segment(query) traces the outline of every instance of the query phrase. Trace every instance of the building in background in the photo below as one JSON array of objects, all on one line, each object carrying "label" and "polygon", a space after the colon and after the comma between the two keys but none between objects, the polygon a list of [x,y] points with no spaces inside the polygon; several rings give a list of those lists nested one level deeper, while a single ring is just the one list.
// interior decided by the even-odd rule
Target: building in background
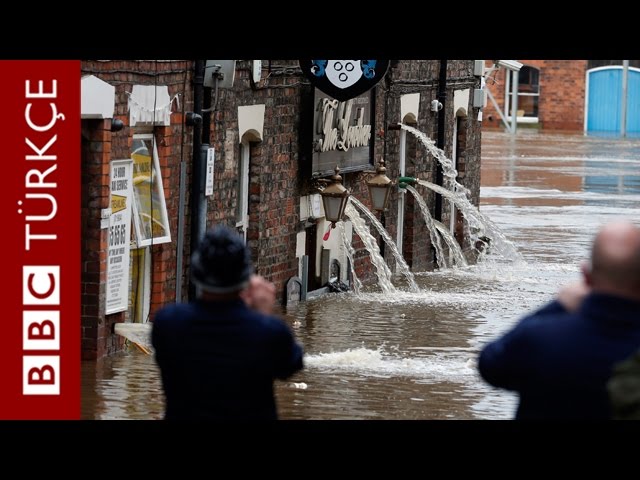
[{"label": "building in background", "polygon": [[[455,161],[459,182],[470,190],[473,203],[479,203],[480,167],[480,134],[479,109],[473,107],[473,90],[480,88],[480,75],[474,75],[474,61],[394,60],[379,85],[345,104],[335,103],[309,85],[295,60],[208,61],[203,72],[195,61],[176,60],[136,61],[82,61],[82,350],[84,359],[97,359],[122,349],[123,340],[113,332],[119,322],[148,322],[158,308],[168,303],[189,299],[189,266],[193,211],[201,212],[205,228],[219,222],[235,227],[247,240],[257,272],[276,284],[280,303],[299,300],[301,290],[287,286],[306,285],[309,291],[324,289],[331,278],[349,283],[350,267],[338,228],[324,241],[328,227],[314,179],[328,175],[336,162],[342,167],[343,182],[354,197],[370,207],[366,178],[380,160],[385,159],[388,177],[396,180],[401,174],[439,182],[437,162],[412,135],[398,128],[399,121],[412,125],[432,139],[438,138],[439,115],[444,115],[440,135],[445,152]],[[414,271],[433,269],[434,255],[422,216],[412,198],[393,187],[389,209],[378,216]],[[434,217],[453,229],[466,251],[472,250],[462,237],[462,217],[447,204],[432,193],[424,195]],[[362,281],[374,281],[375,275],[367,252],[348,220],[342,223],[355,249],[353,269]],[[332,144],[340,124],[351,129],[353,141],[348,153]],[[194,149],[201,151],[204,169],[194,176],[193,165]],[[217,62],[224,62],[225,76],[216,87]],[[193,191],[195,178],[201,176],[204,197]],[[379,240],[381,250],[393,270],[395,261]],[[202,124],[191,114],[202,104]],[[440,85],[440,68],[446,66],[446,82]],[[202,209],[192,209],[197,198],[202,198]],[[444,100],[444,109],[438,109],[438,100]]]},{"label": "building in background", "polygon": [[[517,60],[523,64],[518,74],[517,127],[530,127],[548,130],[583,131],[589,134],[604,134],[619,135],[622,128],[622,115],[626,114],[626,134],[631,135],[640,135],[640,60],[631,60],[629,64],[625,103],[623,106],[623,60]],[[510,120],[512,115],[512,77],[503,69],[498,69],[487,78],[487,87],[491,92],[503,116]],[[500,128],[504,124],[494,105],[490,100],[484,110],[483,124],[485,128]],[[491,66],[493,62],[487,60],[486,65]]]}]

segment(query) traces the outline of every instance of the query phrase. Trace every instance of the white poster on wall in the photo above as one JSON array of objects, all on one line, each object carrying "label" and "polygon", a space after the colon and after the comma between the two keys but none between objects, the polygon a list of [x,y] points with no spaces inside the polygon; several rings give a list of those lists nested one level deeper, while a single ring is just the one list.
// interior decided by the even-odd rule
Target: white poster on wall
[{"label": "white poster on wall", "polygon": [[110,204],[111,214],[109,220],[107,266],[106,305],[106,314],[121,312],[128,308],[129,269],[130,253],[131,218],[133,196],[133,181],[132,177],[133,163],[132,159],[112,161],[110,175]]},{"label": "white poster on wall", "polygon": [[214,148],[209,148],[207,151],[206,176],[206,180],[205,185],[206,185],[205,192],[205,196],[213,196],[214,174],[215,150]]}]

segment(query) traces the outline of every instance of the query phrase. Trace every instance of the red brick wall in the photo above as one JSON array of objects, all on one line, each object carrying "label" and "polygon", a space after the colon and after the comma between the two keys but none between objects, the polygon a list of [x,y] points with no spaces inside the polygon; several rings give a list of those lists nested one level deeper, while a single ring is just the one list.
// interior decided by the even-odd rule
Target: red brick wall
[{"label": "red brick wall", "polygon": [[[249,226],[247,237],[257,272],[276,284],[279,298],[282,302],[286,280],[298,274],[298,261],[295,255],[297,234],[305,230],[299,211],[300,197],[314,192],[305,173],[309,156],[302,139],[308,126],[301,121],[310,102],[308,81],[302,76],[297,61],[272,60],[263,62],[263,80],[255,85],[250,79],[251,63],[241,60],[236,62],[236,74],[233,88],[219,90],[216,109],[211,118],[211,144],[216,150],[213,196],[208,199],[207,227],[217,222],[235,226],[240,148],[238,133],[238,106],[265,104],[263,140],[252,144],[249,174]],[[83,351],[87,358],[97,358],[121,348],[121,342],[112,333],[112,323],[124,320],[124,314],[104,316],[106,232],[99,229],[100,209],[108,206],[109,160],[129,158],[133,131],[129,126],[128,95],[134,84],[168,85],[170,97],[178,93],[186,111],[193,111],[192,88],[193,61],[86,61],[82,63],[83,74],[92,74],[116,87],[116,117],[124,122],[126,128],[111,135],[107,121],[87,128],[83,148]],[[183,271],[176,278],[176,257],[180,164],[183,160],[187,166],[187,183],[189,187],[192,150],[191,128],[185,127],[182,147],[182,115],[173,111],[170,126],[155,129],[172,239],[171,243],[152,246],[152,314],[162,305],[175,301],[176,282],[181,281],[186,295],[190,244],[189,195],[187,191]],[[434,140],[437,134],[437,115],[429,110],[430,101],[437,97],[439,61],[396,61],[376,90],[376,110],[372,136],[376,161],[385,158],[388,176],[394,180],[398,177],[400,130],[392,128],[400,119],[400,96],[406,93],[421,92],[418,128]],[[433,268],[433,254],[422,216],[408,195],[403,251],[415,271]],[[476,109],[469,107],[469,118],[465,125],[465,145],[460,181],[472,191],[473,200],[477,205],[479,194],[480,134]],[[446,155],[451,156],[453,136],[453,90],[479,87],[479,79],[472,74],[473,61],[448,61],[445,145]],[[436,163],[427,150],[408,133],[407,175],[431,181],[435,179]],[[359,277],[365,281],[373,281],[375,277],[369,257],[356,235],[352,241],[356,249],[355,268]],[[364,172],[343,174],[344,185],[367,206],[369,199]],[[397,191],[393,189],[389,208],[383,217],[389,234],[395,239],[397,220]],[[433,209],[434,194],[418,187]],[[387,248],[385,255],[390,266],[395,262]],[[448,211],[443,208],[443,222],[447,222]]]},{"label": "red brick wall", "polygon": [[106,286],[106,261],[108,241],[107,234],[108,230],[100,228],[101,209],[109,207],[109,184],[111,145],[111,120],[82,120],[82,140],[81,234],[81,286],[82,296],[81,317],[82,359],[95,359],[122,349],[123,339],[112,334],[113,323],[124,321],[124,313],[105,316]]},{"label": "red brick wall", "polygon": [[[82,349],[84,358],[99,358],[123,348],[123,338],[113,334],[113,324],[125,321],[126,312],[105,316],[106,255],[107,249],[106,230],[100,230],[100,209],[108,207],[109,191],[109,164],[111,160],[130,158],[134,129],[129,127],[128,95],[132,90],[133,85],[167,85],[171,99],[177,94],[185,111],[193,110],[192,85],[193,61],[82,61],[82,75],[92,74],[115,87],[115,110],[114,117],[122,121],[126,127],[118,132],[110,133],[110,122],[83,121],[83,177],[82,181],[83,269],[82,279],[83,299],[83,338]],[[183,159],[188,167],[191,163],[192,147],[192,131],[190,127],[183,127],[181,110],[174,106],[169,127],[155,127],[154,132],[156,138],[172,242],[151,247],[152,256],[151,287],[151,318],[157,309],[166,304],[175,301],[177,244],[180,163]],[[187,214],[185,228],[185,255],[189,255],[189,219]],[[180,145],[184,130],[184,146]],[[187,193],[187,212],[189,197]]]},{"label": "red brick wall", "polygon": [[[262,63],[270,66],[268,81],[255,85],[250,82],[250,62],[237,61],[235,82],[232,89],[220,91],[217,111],[212,122],[212,143],[216,149],[214,196],[208,203],[208,223],[221,222],[234,226],[237,197],[237,161],[240,156],[237,119],[237,106],[257,104],[265,104],[263,141],[253,145],[251,152],[250,179],[250,226],[247,237],[258,273],[275,283],[281,301],[287,279],[298,274],[298,262],[295,255],[297,233],[303,231],[299,215],[299,196],[313,193],[300,173],[306,160],[300,140],[302,132],[301,113],[307,99],[297,61],[274,61]],[[398,61],[376,88],[376,117],[373,137],[375,162],[385,157],[388,177],[397,179],[400,131],[388,128],[400,120],[400,96],[405,93],[421,92],[420,115],[417,127],[435,140],[437,131],[437,116],[428,110],[430,102],[436,97],[440,61]],[[429,237],[421,233],[412,236],[410,229],[424,233],[424,221],[419,211],[416,216],[411,210],[405,223],[405,250],[413,268],[417,270],[432,268],[433,258]],[[446,153],[451,154],[453,120],[453,90],[478,86],[480,80],[472,75],[473,61],[449,61],[448,68]],[[479,173],[480,147],[479,126],[474,117],[469,123],[466,184],[472,191],[477,204],[479,194]],[[411,140],[415,154],[407,159],[407,174],[431,181],[435,178],[435,162],[422,146]],[[367,253],[359,239],[354,236],[356,274],[365,281],[374,281],[375,275]],[[363,173],[347,173],[342,175],[344,184],[354,196],[369,207],[369,197]],[[394,188],[390,202],[391,207],[385,214],[385,226],[392,238],[396,236],[397,212],[397,193]],[[435,195],[421,190],[431,206]],[[386,249],[388,264],[396,262]],[[409,200],[410,210],[419,208]]]},{"label": "red brick wall", "polygon": [[[400,119],[400,96],[406,93],[421,93],[418,123],[413,126],[435,141],[438,133],[438,115],[430,110],[430,103],[437,98],[440,61],[413,60],[399,62],[387,75],[385,84],[387,91],[379,89],[378,100],[378,120],[388,118],[387,127]],[[403,237],[403,255],[413,270],[417,271],[431,269],[434,265],[434,254],[423,217],[411,194],[407,193]],[[470,190],[473,202],[477,205],[479,201],[480,161],[480,125],[477,121],[478,110],[471,107],[472,95],[470,95],[467,110],[469,118],[464,124],[465,146],[462,156],[465,167],[459,173],[458,181]],[[479,88],[479,77],[473,77],[473,61],[456,60],[447,62],[447,81],[445,111],[445,154],[451,159],[455,114],[453,107],[454,90]],[[406,175],[435,183],[436,173],[436,161],[412,134],[407,132]],[[385,137],[387,144],[387,173],[390,178],[398,178],[399,167],[400,131],[387,129]],[[397,212],[397,191],[393,189],[387,216],[387,228],[392,238],[396,238]],[[416,187],[434,214],[435,194],[422,186]],[[446,226],[449,222],[449,210],[443,201],[442,221]],[[384,151],[384,141],[376,144],[377,151]],[[388,258],[389,263],[393,264],[393,258]],[[380,128],[385,124],[381,121]]]},{"label": "red brick wall", "polygon": [[[214,180],[214,196],[208,200],[207,225],[222,222],[234,227],[236,220],[238,180],[238,162],[240,158],[240,141],[238,127],[238,106],[265,104],[263,141],[250,144],[249,187],[249,227],[247,231],[247,243],[251,251],[256,272],[275,283],[280,302],[284,294],[284,285],[289,278],[298,274],[298,262],[295,256],[296,238],[299,222],[299,204],[300,190],[298,168],[298,134],[301,97],[299,87],[299,79],[282,72],[298,63],[293,61],[273,61],[269,63],[272,74],[268,81],[255,85],[250,82],[251,66],[249,61],[238,61],[233,89],[219,90],[217,110],[212,116],[211,129],[211,143],[216,149],[216,156]],[[266,70],[262,76],[270,74]]]},{"label": "red brick wall", "polygon": [[[525,65],[540,69],[539,127],[543,129],[556,130],[583,131],[584,126],[585,77],[587,66],[587,60],[517,60]],[[505,74],[504,69],[499,69],[497,73],[489,76],[495,79],[495,83],[489,81],[488,86],[502,111],[504,107],[504,96]],[[484,128],[497,128],[501,126],[501,120],[490,100],[484,110],[483,123]],[[486,61],[487,68],[492,65],[492,61]]]},{"label": "red brick wall", "polygon": [[587,60],[546,60],[541,71],[540,89],[541,93],[540,100],[540,109],[542,113],[541,123],[544,129],[557,130],[571,130],[580,131],[584,130],[585,84]]}]

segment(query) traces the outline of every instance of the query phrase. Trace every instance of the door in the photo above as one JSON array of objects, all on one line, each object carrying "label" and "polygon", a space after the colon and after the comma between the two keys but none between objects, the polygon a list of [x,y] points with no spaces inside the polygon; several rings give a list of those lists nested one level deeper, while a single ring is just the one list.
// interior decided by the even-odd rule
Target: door
[{"label": "door", "polygon": [[628,84],[627,115],[627,135],[636,137],[640,136],[640,69],[629,68]]},{"label": "door", "polygon": [[[622,96],[622,78],[623,70],[621,66],[611,66],[592,69],[587,72],[587,106],[586,129],[588,134],[604,134],[617,135],[621,134]],[[626,113],[627,117],[627,135],[640,135],[640,69],[630,67],[628,72],[627,103]]]}]

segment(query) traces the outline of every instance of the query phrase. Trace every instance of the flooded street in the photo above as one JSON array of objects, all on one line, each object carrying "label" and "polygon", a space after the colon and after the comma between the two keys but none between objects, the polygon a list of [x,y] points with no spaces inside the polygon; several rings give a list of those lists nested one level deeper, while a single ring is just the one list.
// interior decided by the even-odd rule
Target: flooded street
[{"label": "flooded street", "polygon": [[[280,418],[286,419],[508,419],[514,416],[515,396],[484,384],[475,371],[478,351],[488,341],[505,331],[524,313],[551,299],[560,285],[579,278],[579,262],[588,257],[592,237],[602,224],[615,218],[626,218],[640,225],[640,141],[520,131],[516,139],[505,133],[483,132],[481,209],[517,247],[526,262],[516,264],[495,260],[468,267],[415,274],[420,292],[345,294],[331,294],[302,303],[283,312],[305,349],[305,369],[286,382],[276,382]],[[83,362],[82,419],[161,419],[164,399],[154,358],[132,349],[127,353],[95,362]]]}]

